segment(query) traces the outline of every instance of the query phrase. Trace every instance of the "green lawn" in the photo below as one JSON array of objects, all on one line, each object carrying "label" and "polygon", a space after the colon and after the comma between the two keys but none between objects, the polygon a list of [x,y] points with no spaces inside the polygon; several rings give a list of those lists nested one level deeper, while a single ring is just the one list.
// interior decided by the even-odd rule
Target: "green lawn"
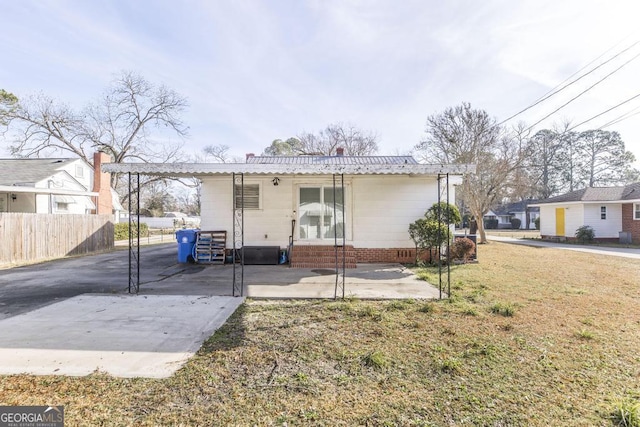
[{"label": "green lawn", "polygon": [[[575,426],[622,425],[620,416],[640,416],[640,261],[564,251],[493,243],[479,247],[480,263],[454,267],[452,274],[454,297],[449,301],[247,301],[184,368],[167,380],[112,378],[99,373],[83,378],[16,376],[0,376],[0,404],[64,404],[68,425],[290,425],[446,426],[450,425],[531,426]],[[420,273],[433,280],[433,271],[424,270]]]}]

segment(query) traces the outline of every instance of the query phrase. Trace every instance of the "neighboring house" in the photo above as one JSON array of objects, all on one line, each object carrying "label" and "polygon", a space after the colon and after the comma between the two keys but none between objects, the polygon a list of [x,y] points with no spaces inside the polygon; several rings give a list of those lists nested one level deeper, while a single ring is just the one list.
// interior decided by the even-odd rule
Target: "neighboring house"
[{"label": "neighboring house", "polygon": [[123,210],[116,193],[110,187],[108,174],[101,173],[99,169],[101,162],[108,159],[105,154],[97,153],[94,159],[98,165],[95,174],[93,168],[81,159],[57,158],[0,159],[0,212],[48,213],[59,214],[86,214],[97,213],[114,215],[114,221],[119,217],[119,211]]},{"label": "neighboring house", "polygon": [[594,228],[596,240],[608,241],[631,240],[635,243],[640,243],[640,182],[624,186],[587,188],[539,201],[534,205],[540,208],[541,237],[548,238],[573,239],[578,228],[582,226],[589,226]]},{"label": "neighboring house", "polygon": [[[511,228],[511,221],[510,223],[511,215],[503,206],[497,206],[485,214],[483,218],[487,225],[487,221],[497,220],[497,227],[495,228],[502,229]],[[485,225],[485,228],[491,228],[488,227]]]},{"label": "neighboring house", "polygon": [[[202,164],[112,164],[103,166],[104,171],[162,176],[195,176],[202,181],[201,204],[201,230],[221,230],[227,232],[227,249],[234,246],[234,226],[236,231],[236,246],[279,248],[286,249],[292,239],[294,250],[291,254],[291,266],[310,267],[334,263],[334,247],[337,235],[340,248],[344,236],[347,262],[352,267],[357,262],[411,262],[415,260],[415,246],[408,233],[409,224],[424,215],[427,209],[438,201],[439,177],[442,197],[446,194],[447,176],[449,199],[453,204],[455,185],[461,183],[463,173],[475,171],[473,165],[420,165],[412,156],[343,156],[340,149],[337,156],[259,156],[247,155],[246,163]],[[244,205],[242,221],[233,216]],[[241,240],[238,233],[239,227],[243,231]],[[237,194],[234,201],[234,184]]]},{"label": "neighboring house", "polygon": [[[530,199],[504,205],[500,205],[488,212],[484,217],[485,220],[490,219],[498,219],[498,229],[507,229],[512,228],[511,219],[516,218],[520,220],[520,229],[535,229],[535,219],[539,217],[539,207],[530,206],[538,201]],[[529,220],[529,225],[527,228],[527,216]]]}]

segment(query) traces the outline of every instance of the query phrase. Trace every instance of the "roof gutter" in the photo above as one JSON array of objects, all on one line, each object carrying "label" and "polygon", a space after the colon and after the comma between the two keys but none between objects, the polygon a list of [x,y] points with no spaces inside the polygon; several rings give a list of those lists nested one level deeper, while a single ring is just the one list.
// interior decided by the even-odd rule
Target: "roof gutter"
[{"label": "roof gutter", "polygon": [[5,193],[23,193],[46,194],[59,195],[82,196],[97,197],[99,193],[93,192],[81,191],[67,190],[51,188],[25,187],[27,186],[14,186],[0,185],[0,192]]},{"label": "roof gutter", "polygon": [[472,164],[432,165],[420,164],[389,164],[385,165],[329,164],[314,165],[286,164],[216,163],[169,163],[165,164],[149,163],[110,163],[102,165],[102,171],[113,173],[139,173],[144,175],[181,177],[192,176],[224,175],[239,174],[250,174],[309,175],[330,175],[334,174],[363,175],[434,175],[442,174],[461,175],[475,172],[476,166]]}]

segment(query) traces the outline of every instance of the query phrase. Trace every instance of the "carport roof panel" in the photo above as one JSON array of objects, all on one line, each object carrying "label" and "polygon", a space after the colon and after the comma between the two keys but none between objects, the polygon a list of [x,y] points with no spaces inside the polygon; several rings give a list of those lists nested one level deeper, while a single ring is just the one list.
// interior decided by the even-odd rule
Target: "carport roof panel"
[{"label": "carport roof panel", "polygon": [[435,175],[442,174],[461,175],[475,172],[475,165],[466,164],[446,165],[420,164],[264,164],[242,163],[169,163],[165,164],[149,163],[102,164],[102,171],[113,173],[139,173],[144,175],[176,177],[241,174],[252,174],[265,175],[269,174],[288,175],[329,175],[336,174],[359,175]]}]

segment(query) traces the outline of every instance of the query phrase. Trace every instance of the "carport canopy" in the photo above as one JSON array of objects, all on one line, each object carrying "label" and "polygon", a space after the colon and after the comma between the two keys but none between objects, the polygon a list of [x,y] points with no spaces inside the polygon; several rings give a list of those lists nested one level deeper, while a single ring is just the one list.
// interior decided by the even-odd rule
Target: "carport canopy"
[{"label": "carport canopy", "polygon": [[[273,162],[261,163],[106,163],[101,166],[103,172],[123,174],[129,174],[130,194],[132,190],[132,175],[141,175],[171,178],[184,178],[212,176],[229,176],[244,189],[244,175],[265,175],[269,174],[288,175],[325,175],[334,177],[334,188],[336,184],[336,176],[340,177],[341,186],[345,175],[395,175],[418,176],[437,176],[439,186],[441,177],[447,176],[447,196],[450,176],[457,176],[459,180],[465,174],[475,172],[475,164],[421,164],[407,156],[362,156],[300,156],[296,158],[283,158],[273,157]],[[139,205],[136,210],[130,209],[130,243],[129,288],[131,293],[133,280],[136,294],[140,286],[139,277],[139,250],[135,253],[131,247],[136,244],[132,238],[131,226],[133,214],[139,215]],[[238,210],[234,209],[234,244],[233,253],[236,254],[236,239],[238,231],[235,227],[239,226],[240,249],[244,243],[244,226],[243,209]],[[235,273],[237,265],[234,261],[233,295],[242,295],[244,279],[244,261],[241,261],[239,272]],[[338,262],[336,253],[336,299],[338,294],[339,280]],[[341,286],[344,295],[344,262]],[[137,182],[136,195],[139,189],[139,178]],[[304,158],[305,162],[296,161],[291,159],[301,160]]]}]

